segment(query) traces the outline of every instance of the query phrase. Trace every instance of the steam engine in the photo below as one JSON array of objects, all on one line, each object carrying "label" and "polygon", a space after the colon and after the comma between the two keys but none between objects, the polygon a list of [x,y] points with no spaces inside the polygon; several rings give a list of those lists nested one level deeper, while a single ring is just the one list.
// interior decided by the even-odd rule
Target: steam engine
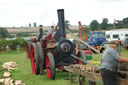
[{"label": "steam engine", "polygon": [[76,59],[71,56],[71,54],[74,54],[75,56],[75,47],[71,41],[67,39],[66,38],[65,28],[64,19],[64,9],[60,9],[56,11],[58,12],[58,17],[59,29],[56,29],[56,31],[53,37],[53,35],[41,36],[43,35],[42,26],[40,26],[40,34],[38,38],[37,40],[37,38],[33,39],[31,43],[29,44],[28,42],[26,45],[27,56],[30,57],[31,61],[32,71],[33,74],[44,74],[44,69],[46,69],[47,73],[49,79],[55,79],[56,69],[57,68],[61,69],[62,71],[63,69],[63,67],[71,64],[75,64],[76,63]]}]

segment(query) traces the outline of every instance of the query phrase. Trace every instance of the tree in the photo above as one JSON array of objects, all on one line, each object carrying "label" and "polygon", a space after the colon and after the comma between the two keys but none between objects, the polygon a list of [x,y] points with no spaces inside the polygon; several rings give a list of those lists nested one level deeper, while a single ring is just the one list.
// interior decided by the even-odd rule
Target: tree
[{"label": "tree", "polygon": [[97,20],[93,20],[90,24],[90,27],[92,31],[97,30],[99,30],[99,24]]},{"label": "tree", "polygon": [[29,27],[31,27],[31,23],[29,23]]},{"label": "tree", "polygon": [[71,21],[65,20],[65,28],[69,29],[70,23],[69,22]]},{"label": "tree", "polygon": [[0,27],[0,38],[4,38],[8,37],[9,34],[6,28],[4,28]]},{"label": "tree", "polygon": [[128,26],[128,17],[126,18],[124,18],[122,22],[123,22],[124,26],[125,25],[127,24]]},{"label": "tree", "polygon": [[35,27],[37,27],[36,22],[34,22],[33,25]]},{"label": "tree", "polygon": [[0,40],[0,48],[5,49],[8,43],[8,41],[4,38]]},{"label": "tree", "polygon": [[[71,21],[66,20],[64,21],[65,27],[65,28],[69,29],[70,23],[69,22]],[[59,26],[59,22],[58,21],[57,26]]]},{"label": "tree", "polygon": [[103,18],[101,25],[101,29],[106,30],[108,27],[108,19],[107,18]]},{"label": "tree", "polygon": [[90,28],[88,26],[84,25],[83,24],[83,28],[86,34],[87,37],[89,33],[90,32]]}]

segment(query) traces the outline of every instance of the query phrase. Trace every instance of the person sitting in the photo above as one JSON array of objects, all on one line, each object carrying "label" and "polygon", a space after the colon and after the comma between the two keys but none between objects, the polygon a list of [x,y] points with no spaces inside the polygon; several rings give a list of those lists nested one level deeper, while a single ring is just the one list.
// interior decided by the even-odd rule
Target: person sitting
[{"label": "person sitting", "polygon": [[55,26],[51,26],[51,28],[52,29],[48,30],[47,35],[51,35],[55,32],[54,27]]},{"label": "person sitting", "polygon": [[49,40],[52,40],[54,32],[55,32],[54,26],[51,26],[51,29],[48,30],[46,38]]}]

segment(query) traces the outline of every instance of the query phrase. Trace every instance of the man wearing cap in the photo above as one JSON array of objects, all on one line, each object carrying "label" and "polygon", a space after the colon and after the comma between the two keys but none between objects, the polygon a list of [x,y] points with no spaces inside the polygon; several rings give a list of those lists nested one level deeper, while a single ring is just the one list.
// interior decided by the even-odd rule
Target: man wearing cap
[{"label": "man wearing cap", "polygon": [[103,55],[101,66],[99,68],[100,72],[102,77],[103,85],[115,85],[116,81],[116,79],[118,64],[120,62],[124,62],[128,63],[128,58],[123,57],[118,54],[115,50],[117,49],[113,48],[113,45],[111,45],[115,43],[111,42],[110,43],[109,48],[105,50],[105,51]]}]

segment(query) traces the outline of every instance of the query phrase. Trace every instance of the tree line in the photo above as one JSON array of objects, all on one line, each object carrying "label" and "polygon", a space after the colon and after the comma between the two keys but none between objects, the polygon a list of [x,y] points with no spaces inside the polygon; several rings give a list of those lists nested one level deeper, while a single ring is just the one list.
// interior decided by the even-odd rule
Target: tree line
[{"label": "tree line", "polygon": [[90,28],[92,31],[97,30],[104,30],[117,29],[124,28],[128,28],[128,18],[124,18],[121,20],[117,20],[113,23],[107,23],[109,22],[107,18],[103,18],[102,23],[100,23],[96,20],[93,20],[90,24]]},{"label": "tree line", "polygon": [[[100,23],[96,20],[92,20],[92,21],[89,26],[83,25],[83,26],[85,30],[86,31],[88,31],[86,33],[91,30],[91,31],[100,30],[110,30],[115,28],[116,29],[124,28],[128,28],[128,17],[126,18],[121,19],[123,20],[116,20],[116,22],[112,23],[108,23],[109,21],[107,18],[103,18],[102,22]],[[11,36],[8,32],[6,28],[4,28],[0,27],[0,38],[12,37],[14,36]],[[69,20],[65,20],[65,27],[69,29],[70,23],[70,21]],[[36,22],[34,22],[33,25],[35,27],[37,27]],[[30,23],[29,26],[30,27],[31,27]]]}]

